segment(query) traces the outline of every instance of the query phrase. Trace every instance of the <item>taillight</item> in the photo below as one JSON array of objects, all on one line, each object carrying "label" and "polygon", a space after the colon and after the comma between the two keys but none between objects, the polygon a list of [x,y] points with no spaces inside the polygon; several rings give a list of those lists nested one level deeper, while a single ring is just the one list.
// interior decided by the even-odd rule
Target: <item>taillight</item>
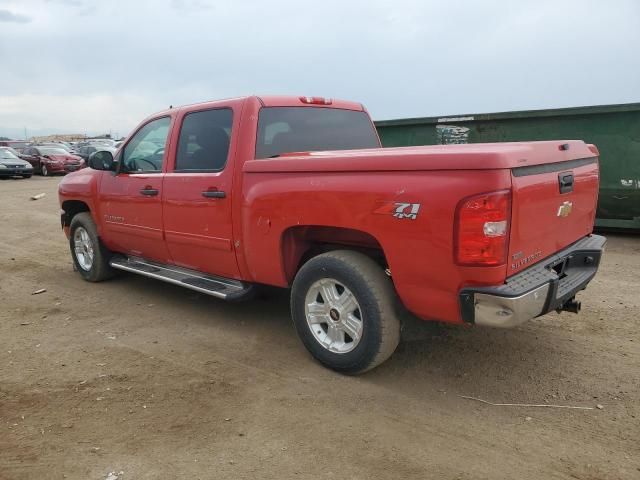
[{"label": "taillight", "polygon": [[486,193],[463,199],[457,206],[455,229],[455,260],[460,265],[483,266],[492,266],[505,264],[508,250],[509,228],[511,205],[511,190],[506,190]]},{"label": "taillight", "polygon": [[299,97],[299,98],[301,102],[306,104],[323,105],[331,105],[333,101],[329,98],[317,97]]}]

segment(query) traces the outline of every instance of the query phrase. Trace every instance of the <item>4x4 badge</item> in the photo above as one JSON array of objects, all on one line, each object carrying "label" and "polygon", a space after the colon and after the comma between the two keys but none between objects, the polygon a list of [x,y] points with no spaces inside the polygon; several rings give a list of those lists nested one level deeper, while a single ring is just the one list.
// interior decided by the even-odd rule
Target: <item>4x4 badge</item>
[{"label": "4x4 badge", "polygon": [[398,219],[407,219],[416,220],[421,206],[421,204],[417,203],[393,202],[389,202],[376,209],[373,213],[378,214],[389,214]]}]

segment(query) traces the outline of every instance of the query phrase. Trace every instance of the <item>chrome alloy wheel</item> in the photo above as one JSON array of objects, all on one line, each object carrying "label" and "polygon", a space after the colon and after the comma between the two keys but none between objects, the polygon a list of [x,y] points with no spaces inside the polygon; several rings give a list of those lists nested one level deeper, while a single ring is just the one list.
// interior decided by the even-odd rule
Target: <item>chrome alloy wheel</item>
[{"label": "chrome alloy wheel", "polygon": [[362,311],[354,294],[342,284],[333,279],[325,278],[313,283],[307,293],[305,300],[305,313],[308,326],[314,337],[324,348],[334,353],[343,354],[352,351],[361,340],[363,332],[363,324]]},{"label": "chrome alloy wheel", "polygon": [[74,251],[77,262],[82,269],[86,271],[90,270],[93,264],[94,256],[94,249],[88,233],[85,228],[79,226],[79,227],[75,229],[73,237]]}]

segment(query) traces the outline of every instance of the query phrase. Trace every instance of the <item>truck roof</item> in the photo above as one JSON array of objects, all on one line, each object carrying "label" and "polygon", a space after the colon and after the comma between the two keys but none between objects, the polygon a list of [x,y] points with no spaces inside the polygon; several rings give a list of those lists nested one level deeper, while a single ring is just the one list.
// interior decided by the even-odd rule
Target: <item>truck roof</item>
[{"label": "truck roof", "polygon": [[[174,107],[161,111],[156,112],[146,118],[158,117],[164,114],[168,114],[174,110],[179,109],[196,110],[208,108],[214,108],[222,103],[227,104],[231,102],[242,102],[250,98],[256,98],[264,107],[316,107],[333,108],[358,111],[365,111],[364,107],[361,103],[343,100],[324,97],[316,97],[285,95],[250,95],[252,96],[235,97],[217,100],[206,101]],[[302,99],[311,99],[324,101],[322,103],[310,103]]]}]

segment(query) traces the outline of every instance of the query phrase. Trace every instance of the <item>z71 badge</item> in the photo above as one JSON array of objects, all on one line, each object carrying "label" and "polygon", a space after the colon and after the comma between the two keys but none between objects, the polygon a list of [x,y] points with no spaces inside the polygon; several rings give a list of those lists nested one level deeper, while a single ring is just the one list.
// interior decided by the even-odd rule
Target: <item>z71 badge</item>
[{"label": "z71 badge", "polygon": [[399,219],[407,219],[416,220],[421,206],[421,204],[417,203],[393,202],[389,202],[384,204],[372,212],[375,214],[387,214]]}]

